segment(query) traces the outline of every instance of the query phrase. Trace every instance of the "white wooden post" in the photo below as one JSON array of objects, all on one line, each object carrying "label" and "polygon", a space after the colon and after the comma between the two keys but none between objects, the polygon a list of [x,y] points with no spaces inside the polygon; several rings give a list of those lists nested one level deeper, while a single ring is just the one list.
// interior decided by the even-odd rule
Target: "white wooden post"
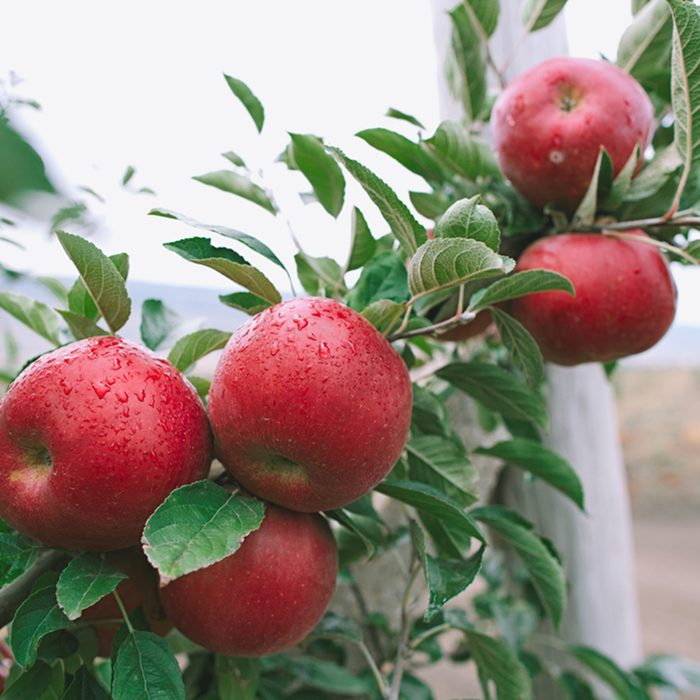
[{"label": "white wooden post", "polygon": [[[561,629],[562,640],[593,646],[625,666],[638,661],[642,653],[633,557],[633,542],[628,494],[612,390],[600,365],[588,364],[574,368],[548,367],[547,374],[551,428],[545,443],[570,461],[583,481],[586,497],[587,514],[581,514],[572,504],[546,485],[529,481],[516,472],[507,474],[506,502],[535,523],[537,531],[553,540],[563,558],[570,586],[567,611]],[[522,45],[507,72],[508,80],[544,59],[568,53],[563,18],[559,17],[551,26],[532,34]],[[438,60],[438,80],[441,116],[447,120],[461,117],[461,105],[449,94],[444,67],[450,40],[450,23],[446,13],[457,4],[456,0],[432,0],[434,31]],[[502,63],[521,39],[520,1],[501,0],[501,20],[491,45],[497,63]],[[540,689],[537,697],[554,698],[557,691]]]}]

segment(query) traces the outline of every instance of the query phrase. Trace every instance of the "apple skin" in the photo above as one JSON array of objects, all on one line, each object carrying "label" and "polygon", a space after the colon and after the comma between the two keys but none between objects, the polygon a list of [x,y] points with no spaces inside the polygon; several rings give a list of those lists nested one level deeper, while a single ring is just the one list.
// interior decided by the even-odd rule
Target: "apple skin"
[{"label": "apple skin", "polygon": [[338,569],[338,553],[331,530],[324,518],[317,514],[301,513],[266,504],[266,513],[261,527],[249,535],[234,554],[210,566],[171,581],[160,592],[162,602],[168,615],[180,631],[193,641],[219,654],[241,657],[254,657],[272,654],[292,647],[304,638],[316,625],[325,611],[334,591]]},{"label": "apple skin", "polygon": [[[528,329],[540,346],[545,360],[567,366],[588,362],[606,362],[647,350],[662,338],[673,321],[676,307],[676,288],[665,259],[655,246],[641,242],[616,239],[597,234],[578,234],[568,233],[540,239],[525,250],[519,260],[515,270],[546,269],[556,271],[570,279],[576,291],[575,297],[560,291],[535,293],[512,301],[510,309],[512,314]],[[625,233],[647,237],[641,230],[632,230]]]},{"label": "apple skin", "polygon": [[365,318],[335,300],[306,297],[289,300],[263,311],[238,329],[225,347],[216,370],[209,395],[209,410],[217,457],[240,484],[254,495],[294,510],[312,512],[337,508],[361,497],[385,477],[397,461],[407,439],[412,407],[411,381],[404,363],[388,342]]},{"label": "apple skin", "polygon": [[622,69],[605,61],[568,57],[546,60],[514,79],[500,96],[494,106],[492,119],[493,142],[503,173],[520,193],[534,205],[541,208],[550,203],[556,208],[569,213],[574,211],[588,188],[601,145],[605,147],[611,158],[615,175],[622,169],[639,144],[642,155],[653,134],[654,114],[650,100],[640,85]]},{"label": "apple skin", "polygon": [[211,440],[205,410],[194,389],[170,363],[123,339],[106,336],[77,341],[40,357],[15,380],[0,403],[0,516],[22,533],[49,546],[73,550],[111,551],[138,544],[146,519],[175,487],[206,477],[211,461]]},{"label": "apple skin", "polygon": [[[159,579],[156,570],[151,567],[140,547],[134,547],[129,549],[111,552],[106,555],[106,561],[126,574],[128,578],[121,581],[116,590],[128,614],[141,607],[151,630],[161,636],[165,635],[173,628],[173,623],[165,614],[159,595]],[[80,622],[92,622],[98,638],[98,656],[110,658],[114,638],[122,623],[122,614],[114,596],[110,594],[82,612]]]}]

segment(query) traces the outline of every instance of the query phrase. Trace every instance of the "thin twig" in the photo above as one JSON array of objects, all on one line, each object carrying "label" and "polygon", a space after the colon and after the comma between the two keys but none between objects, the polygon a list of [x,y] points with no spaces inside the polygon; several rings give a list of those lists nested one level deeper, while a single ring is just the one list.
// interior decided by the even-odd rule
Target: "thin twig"
[{"label": "thin twig", "polygon": [[388,697],[389,691],[386,681],[379,669],[367,646],[363,643],[359,643],[359,648],[367,662],[379,688],[381,696],[384,700]]},{"label": "thin twig", "polygon": [[[381,665],[387,657],[387,653],[382,644],[376,629],[374,625],[366,624],[365,627],[372,645]],[[370,613],[364,595],[357,581],[354,579],[350,587],[356,601],[358,608],[363,620],[368,620]]]},{"label": "thin twig", "polygon": [[628,240],[660,248],[679,256],[695,265],[700,266],[700,260],[698,260],[684,250],[666,242],[651,238],[642,238],[633,234],[628,234],[616,231],[610,231],[602,230],[602,235],[623,240]]},{"label": "thin twig", "polygon": [[410,648],[412,650],[416,650],[427,640],[444,632],[451,628],[449,624],[444,623],[431,628],[411,641]]},{"label": "thin twig", "polygon": [[119,594],[115,589],[112,593],[116,601],[128,630],[132,634],[134,633],[134,629],[128,614]]},{"label": "thin twig", "polygon": [[621,221],[602,224],[593,224],[586,226],[579,226],[571,228],[573,231],[586,232],[618,231],[623,231],[638,228],[647,228],[683,226],[692,227],[700,226],[700,216],[678,215],[670,219],[666,219],[662,217],[657,217],[625,221]]},{"label": "thin twig", "polygon": [[465,312],[459,316],[455,316],[439,323],[407,331],[402,332],[400,327],[394,334],[389,336],[388,341],[393,342],[397,340],[443,332],[447,331],[462,325],[467,325],[476,318],[476,314],[471,312]]}]

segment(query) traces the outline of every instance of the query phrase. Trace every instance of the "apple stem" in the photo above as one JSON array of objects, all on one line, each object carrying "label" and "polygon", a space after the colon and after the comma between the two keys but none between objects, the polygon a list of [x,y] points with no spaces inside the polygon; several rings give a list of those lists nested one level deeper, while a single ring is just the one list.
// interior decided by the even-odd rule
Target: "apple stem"
[{"label": "apple stem", "polygon": [[684,250],[678,247],[666,242],[651,238],[642,238],[639,236],[613,230],[602,230],[602,235],[623,240],[628,240],[648,245],[654,246],[672,253],[682,258],[695,265],[700,266],[700,260],[695,258]]},{"label": "apple stem", "polygon": [[115,589],[112,593],[116,601],[122,615],[125,623],[130,634],[134,634],[134,628],[129,618],[129,616],[121,599],[121,598]]}]

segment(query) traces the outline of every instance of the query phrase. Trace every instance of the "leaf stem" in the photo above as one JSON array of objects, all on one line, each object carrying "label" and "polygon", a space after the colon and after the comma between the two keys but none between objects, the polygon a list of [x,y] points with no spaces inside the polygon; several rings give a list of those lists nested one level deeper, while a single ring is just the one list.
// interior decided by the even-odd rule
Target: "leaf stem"
[{"label": "leaf stem", "polygon": [[623,240],[628,240],[660,248],[679,256],[697,266],[700,266],[700,260],[696,259],[684,250],[666,242],[651,238],[641,238],[635,235],[616,231],[612,231],[602,230],[602,235]]},{"label": "leaf stem", "polygon": [[362,641],[358,645],[375,679],[381,695],[384,699],[388,697],[389,691],[386,681],[379,669],[367,646]]},{"label": "leaf stem", "polygon": [[410,645],[410,649],[414,650],[418,649],[420,645],[429,639],[442,633],[450,629],[450,625],[443,623],[428,630],[414,639]]},{"label": "leaf stem", "polygon": [[[363,593],[357,581],[354,579],[350,587],[363,620],[368,620],[370,612]],[[379,657],[380,664],[385,660],[387,656],[386,652],[381,643],[379,636],[375,627],[370,624],[366,624],[365,628],[368,634],[376,655]]]},{"label": "leaf stem", "polygon": [[[472,312],[465,312],[457,316],[455,316],[441,322],[409,331],[402,331],[401,327],[387,339],[391,342],[401,339],[420,336],[427,335],[437,332],[444,332],[463,325],[467,325],[476,318],[476,314]],[[405,323],[401,325],[405,330]]]},{"label": "leaf stem", "polygon": [[115,589],[112,593],[116,601],[128,630],[132,634],[134,633],[134,629],[124,605],[119,595]]}]

